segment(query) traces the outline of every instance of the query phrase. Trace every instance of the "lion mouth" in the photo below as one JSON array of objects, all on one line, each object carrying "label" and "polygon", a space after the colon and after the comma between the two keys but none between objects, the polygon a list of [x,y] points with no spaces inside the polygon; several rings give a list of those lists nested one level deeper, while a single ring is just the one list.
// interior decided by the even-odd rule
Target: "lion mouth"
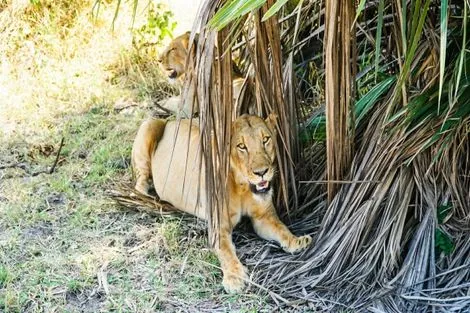
[{"label": "lion mouth", "polygon": [[250,188],[253,193],[258,194],[268,193],[271,188],[270,182],[268,181],[263,180],[257,184],[250,184]]}]

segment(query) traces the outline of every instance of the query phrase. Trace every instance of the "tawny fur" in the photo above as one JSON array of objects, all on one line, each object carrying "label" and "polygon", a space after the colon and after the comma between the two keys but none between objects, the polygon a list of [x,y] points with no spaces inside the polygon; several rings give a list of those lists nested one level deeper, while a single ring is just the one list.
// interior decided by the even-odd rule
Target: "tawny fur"
[{"label": "tawny fur", "polygon": [[[244,288],[247,278],[247,271],[238,259],[232,239],[232,231],[243,215],[250,217],[257,234],[264,239],[277,241],[286,252],[294,253],[307,247],[311,242],[311,237],[307,235],[298,237],[292,234],[280,220],[273,205],[271,183],[275,173],[275,118],[271,116],[264,120],[256,116],[244,115],[236,120],[232,126],[229,179],[227,186],[230,206],[222,211],[219,232],[219,242],[216,249],[223,273],[223,286],[227,292],[239,292]],[[155,189],[160,198],[182,210],[206,220],[207,211],[205,207],[206,201],[205,176],[200,147],[200,132],[196,120],[167,121],[156,119],[149,119],[142,124],[135,139],[132,152],[132,162],[136,176],[136,189],[143,193],[148,193],[149,181],[152,177]]]}]

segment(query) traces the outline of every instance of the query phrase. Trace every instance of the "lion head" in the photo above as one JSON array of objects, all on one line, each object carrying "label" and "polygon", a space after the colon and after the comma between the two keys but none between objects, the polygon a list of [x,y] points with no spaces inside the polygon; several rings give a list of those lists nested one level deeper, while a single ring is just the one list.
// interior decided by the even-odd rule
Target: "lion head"
[{"label": "lion head", "polygon": [[251,191],[256,194],[268,194],[271,190],[271,183],[276,171],[275,164],[275,141],[276,137],[275,122],[276,116],[272,113],[265,121],[259,117],[251,115],[243,115],[234,122],[232,126],[232,131],[230,161],[231,170],[238,182],[249,184]]},{"label": "lion head", "polygon": [[188,49],[190,36],[190,32],[186,32],[172,40],[166,48],[159,54],[158,61],[160,67],[163,72],[168,78],[171,83],[173,83],[180,79],[185,72],[186,58],[188,54]]}]

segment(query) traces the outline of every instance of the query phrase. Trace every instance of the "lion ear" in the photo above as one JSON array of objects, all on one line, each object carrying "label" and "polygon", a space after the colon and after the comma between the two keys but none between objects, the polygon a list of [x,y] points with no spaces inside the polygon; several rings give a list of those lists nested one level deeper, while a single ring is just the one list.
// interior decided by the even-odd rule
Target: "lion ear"
[{"label": "lion ear", "polygon": [[187,50],[188,50],[190,35],[191,34],[189,31],[180,36],[181,42],[181,43],[186,51]]},{"label": "lion ear", "polygon": [[278,118],[277,114],[274,113],[270,113],[266,119],[265,118],[265,122],[266,124],[273,134],[275,134],[277,133],[276,129],[277,119]]},{"label": "lion ear", "polygon": [[[186,50],[187,51],[188,51],[191,37],[191,32],[189,31],[186,33],[184,46]],[[198,33],[195,33],[191,51],[195,51],[198,41],[199,35]]]}]

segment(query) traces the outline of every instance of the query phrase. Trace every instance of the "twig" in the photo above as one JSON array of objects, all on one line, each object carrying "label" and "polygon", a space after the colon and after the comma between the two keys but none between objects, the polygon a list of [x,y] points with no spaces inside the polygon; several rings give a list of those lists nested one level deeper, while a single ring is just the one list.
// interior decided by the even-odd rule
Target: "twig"
[{"label": "twig", "polygon": [[139,105],[137,104],[129,104],[131,105],[127,105],[122,107],[114,108],[114,112],[117,113],[118,113],[126,109],[133,107],[137,107]]},{"label": "twig", "polygon": [[57,153],[56,158],[52,166],[49,171],[49,174],[52,174],[54,171],[59,159],[62,148],[64,144],[64,137],[62,137],[59,148]]}]

